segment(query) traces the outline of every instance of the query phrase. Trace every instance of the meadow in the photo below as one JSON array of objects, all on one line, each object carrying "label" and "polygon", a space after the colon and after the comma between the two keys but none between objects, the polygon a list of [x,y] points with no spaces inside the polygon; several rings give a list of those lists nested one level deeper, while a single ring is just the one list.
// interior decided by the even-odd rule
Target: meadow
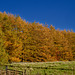
[{"label": "meadow", "polygon": [[11,69],[21,71],[26,72],[26,75],[75,75],[75,61],[59,61],[55,62],[27,62],[23,63],[25,62],[16,63],[12,63],[8,65],[8,69]]}]

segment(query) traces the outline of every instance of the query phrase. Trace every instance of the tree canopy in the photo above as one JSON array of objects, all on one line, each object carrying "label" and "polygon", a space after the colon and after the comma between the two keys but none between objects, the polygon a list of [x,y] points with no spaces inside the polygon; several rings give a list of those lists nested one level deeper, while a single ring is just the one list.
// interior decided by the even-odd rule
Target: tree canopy
[{"label": "tree canopy", "polygon": [[5,13],[0,12],[0,63],[5,62],[3,63],[12,62],[39,62],[56,61],[71,61],[75,60],[75,34],[72,30],[70,31],[62,30],[64,31],[58,30],[56,30],[51,24],[49,29],[48,26],[43,26],[43,24],[36,23],[36,22],[31,23],[24,21],[26,20],[21,19],[21,17],[19,16],[15,16],[11,14],[4,12]]}]

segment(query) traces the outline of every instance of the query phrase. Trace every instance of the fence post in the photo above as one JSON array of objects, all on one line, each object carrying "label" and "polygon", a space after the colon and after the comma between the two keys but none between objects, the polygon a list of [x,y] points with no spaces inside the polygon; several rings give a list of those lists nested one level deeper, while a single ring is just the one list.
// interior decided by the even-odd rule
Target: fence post
[{"label": "fence post", "polygon": [[0,75],[3,75],[1,73],[1,69],[0,71]]},{"label": "fence post", "polygon": [[25,75],[26,75],[26,68],[25,70]]},{"label": "fence post", "polygon": [[7,71],[8,67],[6,64],[6,75],[7,75]]}]

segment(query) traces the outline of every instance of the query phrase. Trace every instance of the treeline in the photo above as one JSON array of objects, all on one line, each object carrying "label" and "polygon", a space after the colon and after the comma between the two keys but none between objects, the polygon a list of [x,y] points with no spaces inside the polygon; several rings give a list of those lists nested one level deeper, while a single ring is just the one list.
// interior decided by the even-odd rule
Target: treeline
[{"label": "treeline", "polygon": [[6,12],[2,13],[1,11],[0,14],[0,64],[10,62],[40,62],[44,61],[42,62],[51,61],[74,61],[75,59],[75,33],[73,31],[69,31],[63,30],[64,31],[58,30],[57,30],[51,25],[50,24],[50,28],[46,27],[41,24],[33,22],[33,23],[26,22],[25,20],[22,20],[20,16],[15,16],[11,14],[6,14]]}]

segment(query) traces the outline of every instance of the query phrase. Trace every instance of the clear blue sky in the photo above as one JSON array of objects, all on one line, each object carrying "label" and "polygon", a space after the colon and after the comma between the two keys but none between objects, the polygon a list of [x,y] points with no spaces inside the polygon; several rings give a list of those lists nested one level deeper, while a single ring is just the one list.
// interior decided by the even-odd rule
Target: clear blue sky
[{"label": "clear blue sky", "polygon": [[71,30],[72,28],[75,33],[75,0],[0,0],[0,11],[3,12],[5,11],[13,14],[20,15],[21,17],[22,18],[26,20],[26,21],[33,22],[35,21],[41,23],[45,24],[46,22],[48,25],[52,24],[56,29],[60,28],[58,29],[62,30],[64,29],[69,30],[67,29]]}]

